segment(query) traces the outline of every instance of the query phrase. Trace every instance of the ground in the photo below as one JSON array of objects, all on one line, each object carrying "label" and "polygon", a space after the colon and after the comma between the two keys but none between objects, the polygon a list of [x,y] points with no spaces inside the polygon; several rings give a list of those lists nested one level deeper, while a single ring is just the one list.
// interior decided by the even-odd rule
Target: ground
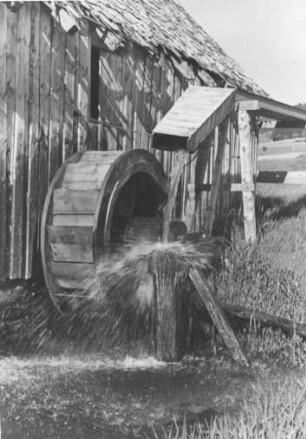
[{"label": "ground", "polygon": [[175,418],[178,422],[209,419],[214,414],[236,406],[242,395],[247,395],[248,387],[244,384],[256,381],[253,371],[239,369],[228,361],[219,360],[187,359],[182,363],[170,364],[159,363],[151,358],[136,360],[128,357],[118,361],[98,357],[76,358],[71,357],[53,358],[31,358],[26,359],[10,358],[2,359],[0,363],[2,372],[0,378],[1,388],[2,438],[87,438],[131,438],[154,437],[154,429],[158,432],[162,427],[166,428]]},{"label": "ground", "polygon": [[[285,368],[276,361],[256,354],[252,359],[252,368],[241,367],[230,360],[225,349],[218,343],[217,348],[210,345],[195,356],[186,357],[181,363],[164,364],[142,354],[137,358],[128,356],[126,352],[108,351],[86,354],[63,349],[60,332],[56,334],[56,348],[41,345],[49,338],[42,337],[36,347],[27,339],[26,328],[31,328],[28,337],[32,337],[32,323],[38,316],[30,313],[32,302],[28,300],[26,316],[17,306],[7,307],[5,312],[15,322],[17,335],[11,338],[7,335],[9,330],[2,321],[1,328],[2,338],[7,340],[0,344],[0,387],[1,439],[79,438],[90,439],[164,437],[174,420],[179,424],[185,421],[191,424],[196,420],[210,423],[211,419],[224,413],[238,414],[245,402],[254,399],[254,389],[259,383],[263,388],[283,379],[290,374],[304,373],[291,367]],[[272,198],[280,203],[277,210],[270,206],[272,216],[283,226],[284,214],[291,216],[292,226],[297,227],[296,219],[305,202],[304,188],[291,188],[285,193],[280,184],[271,195],[271,187],[260,187],[263,199]],[[278,145],[276,151],[278,158],[268,156],[273,154],[272,146],[268,145],[261,153],[266,156],[259,163],[264,170],[271,166],[277,167],[284,164],[281,154],[289,154],[297,145],[287,142],[286,146]],[[302,147],[304,143],[298,142],[298,157],[289,156],[294,162],[288,165],[288,156],[285,160],[290,169],[306,169],[302,164],[306,162]],[[280,250],[284,256],[284,265],[288,264],[289,243],[285,243],[285,250]],[[34,331],[36,335],[40,331],[46,333],[48,329],[48,323]],[[288,199],[285,204],[278,201],[284,197]],[[37,303],[33,296],[33,306]],[[299,263],[292,258],[293,263]]]}]

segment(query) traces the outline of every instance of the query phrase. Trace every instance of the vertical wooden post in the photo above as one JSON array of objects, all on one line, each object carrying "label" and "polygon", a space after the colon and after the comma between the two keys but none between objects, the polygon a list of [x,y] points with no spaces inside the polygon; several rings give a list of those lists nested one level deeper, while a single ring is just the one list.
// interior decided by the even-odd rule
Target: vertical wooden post
[{"label": "vertical wooden post", "polygon": [[238,113],[238,121],[240,145],[241,171],[242,193],[244,221],[245,238],[247,242],[256,242],[256,228],[255,205],[255,191],[253,177],[252,150],[252,143],[250,123],[250,117],[247,111],[240,111]]},{"label": "vertical wooden post", "polygon": [[178,278],[182,273],[182,267],[177,257],[174,253],[162,251],[153,253],[149,262],[149,271],[153,274],[154,282],[155,328],[155,343],[156,359],[171,362],[179,361],[184,355],[186,351],[187,317],[186,306],[182,292],[178,289]]},{"label": "vertical wooden post", "polygon": [[210,198],[205,214],[204,219],[204,230],[207,235],[211,235],[214,221],[217,202],[220,187],[221,183],[222,171],[222,166],[225,148],[227,141],[227,136],[229,124],[229,117],[224,122],[221,127],[220,134],[219,138],[217,142],[217,149],[215,159],[214,167],[214,171],[212,179]]}]

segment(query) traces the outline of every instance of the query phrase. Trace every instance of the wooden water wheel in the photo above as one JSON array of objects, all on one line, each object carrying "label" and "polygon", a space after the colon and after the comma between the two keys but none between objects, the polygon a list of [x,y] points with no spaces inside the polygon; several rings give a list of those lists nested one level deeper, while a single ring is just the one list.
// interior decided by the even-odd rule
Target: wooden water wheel
[{"label": "wooden water wheel", "polygon": [[168,190],[168,182],[161,165],[155,157],[147,151],[138,149],[127,152],[111,151],[86,151],[73,156],[61,166],[50,185],[44,206],[41,228],[41,249],[44,277],[51,297],[55,304],[60,307],[61,298],[72,290],[82,289],[83,280],[94,274],[95,266],[100,257],[112,247],[123,243],[126,231],[134,217],[152,219],[157,215],[167,198]]}]

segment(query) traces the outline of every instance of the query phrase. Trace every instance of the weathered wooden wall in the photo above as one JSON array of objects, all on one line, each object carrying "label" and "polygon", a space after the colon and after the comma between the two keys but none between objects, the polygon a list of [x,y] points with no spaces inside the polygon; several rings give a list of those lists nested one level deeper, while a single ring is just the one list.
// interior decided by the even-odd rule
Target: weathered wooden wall
[{"label": "weathered wooden wall", "polygon": [[77,33],[72,37],[68,36],[52,18],[48,10],[38,2],[29,2],[17,12],[11,12],[4,3],[0,3],[0,27],[1,31],[0,46],[0,99],[1,103],[0,120],[0,201],[1,205],[0,228],[1,243],[0,248],[0,278],[30,278],[33,272],[33,262],[38,252],[38,233],[42,208],[49,183],[63,160],[86,145],[86,128],[82,116],[87,120],[87,109],[89,74],[88,28],[83,24],[82,33]]},{"label": "weathered wooden wall", "polygon": [[[0,188],[0,279],[31,278],[39,265],[39,231],[42,209],[49,184],[62,162],[74,153],[84,149],[105,150],[142,148],[150,149],[150,136],[154,127],[187,87],[189,82],[196,85],[204,84],[195,74],[192,67],[185,64],[183,69],[179,62],[164,52],[153,54],[130,42],[112,53],[100,46],[99,77],[99,115],[97,119],[90,119],[91,46],[94,41],[94,31],[88,22],[79,22],[80,30],[71,36],[65,32],[46,7],[39,2],[26,2],[18,12],[11,12],[4,3],[0,3]],[[181,182],[176,211],[173,215],[188,221],[190,230],[198,230],[203,227],[206,220],[205,211],[211,200],[211,187],[217,185],[213,178],[218,157],[219,128],[198,152],[191,155]],[[222,193],[216,204],[216,219],[227,215],[231,203],[230,190],[231,176],[238,175],[239,147],[233,118],[227,133],[222,164]],[[167,175],[171,174],[173,156],[171,152],[150,150],[161,162]]]}]

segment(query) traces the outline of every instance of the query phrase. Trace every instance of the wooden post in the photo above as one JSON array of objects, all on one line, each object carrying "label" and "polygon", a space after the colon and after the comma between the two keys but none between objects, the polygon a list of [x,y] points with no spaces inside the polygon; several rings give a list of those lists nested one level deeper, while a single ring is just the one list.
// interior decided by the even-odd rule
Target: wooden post
[{"label": "wooden post", "polygon": [[224,122],[221,127],[220,134],[217,144],[218,144],[217,149],[214,166],[214,174],[213,172],[211,191],[209,202],[205,213],[204,220],[204,230],[207,235],[211,236],[214,221],[217,202],[218,197],[221,183],[222,171],[222,166],[225,148],[227,141],[227,136],[229,124],[229,117]]},{"label": "wooden post", "polygon": [[247,242],[256,242],[256,228],[255,205],[255,190],[253,178],[252,149],[252,143],[250,123],[250,117],[247,111],[238,111],[238,120],[240,144],[241,172],[243,209],[244,215],[244,222],[245,238]]},{"label": "wooden post", "polygon": [[201,303],[205,306],[214,324],[222,337],[225,344],[229,350],[234,360],[243,365],[249,366],[249,362],[236,336],[228,322],[222,309],[217,300],[211,292],[206,280],[199,270],[194,268],[190,268],[189,275],[197,293]]},{"label": "wooden post", "polygon": [[187,318],[186,305],[184,299],[184,294],[178,290],[178,280],[183,268],[174,252],[157,251],[152,254],[149,263],[149,270],[153,273],[154,283],[155,323],[155,343],[156,359],[171,362],[179,361],[184,355],[186,351]]}]

